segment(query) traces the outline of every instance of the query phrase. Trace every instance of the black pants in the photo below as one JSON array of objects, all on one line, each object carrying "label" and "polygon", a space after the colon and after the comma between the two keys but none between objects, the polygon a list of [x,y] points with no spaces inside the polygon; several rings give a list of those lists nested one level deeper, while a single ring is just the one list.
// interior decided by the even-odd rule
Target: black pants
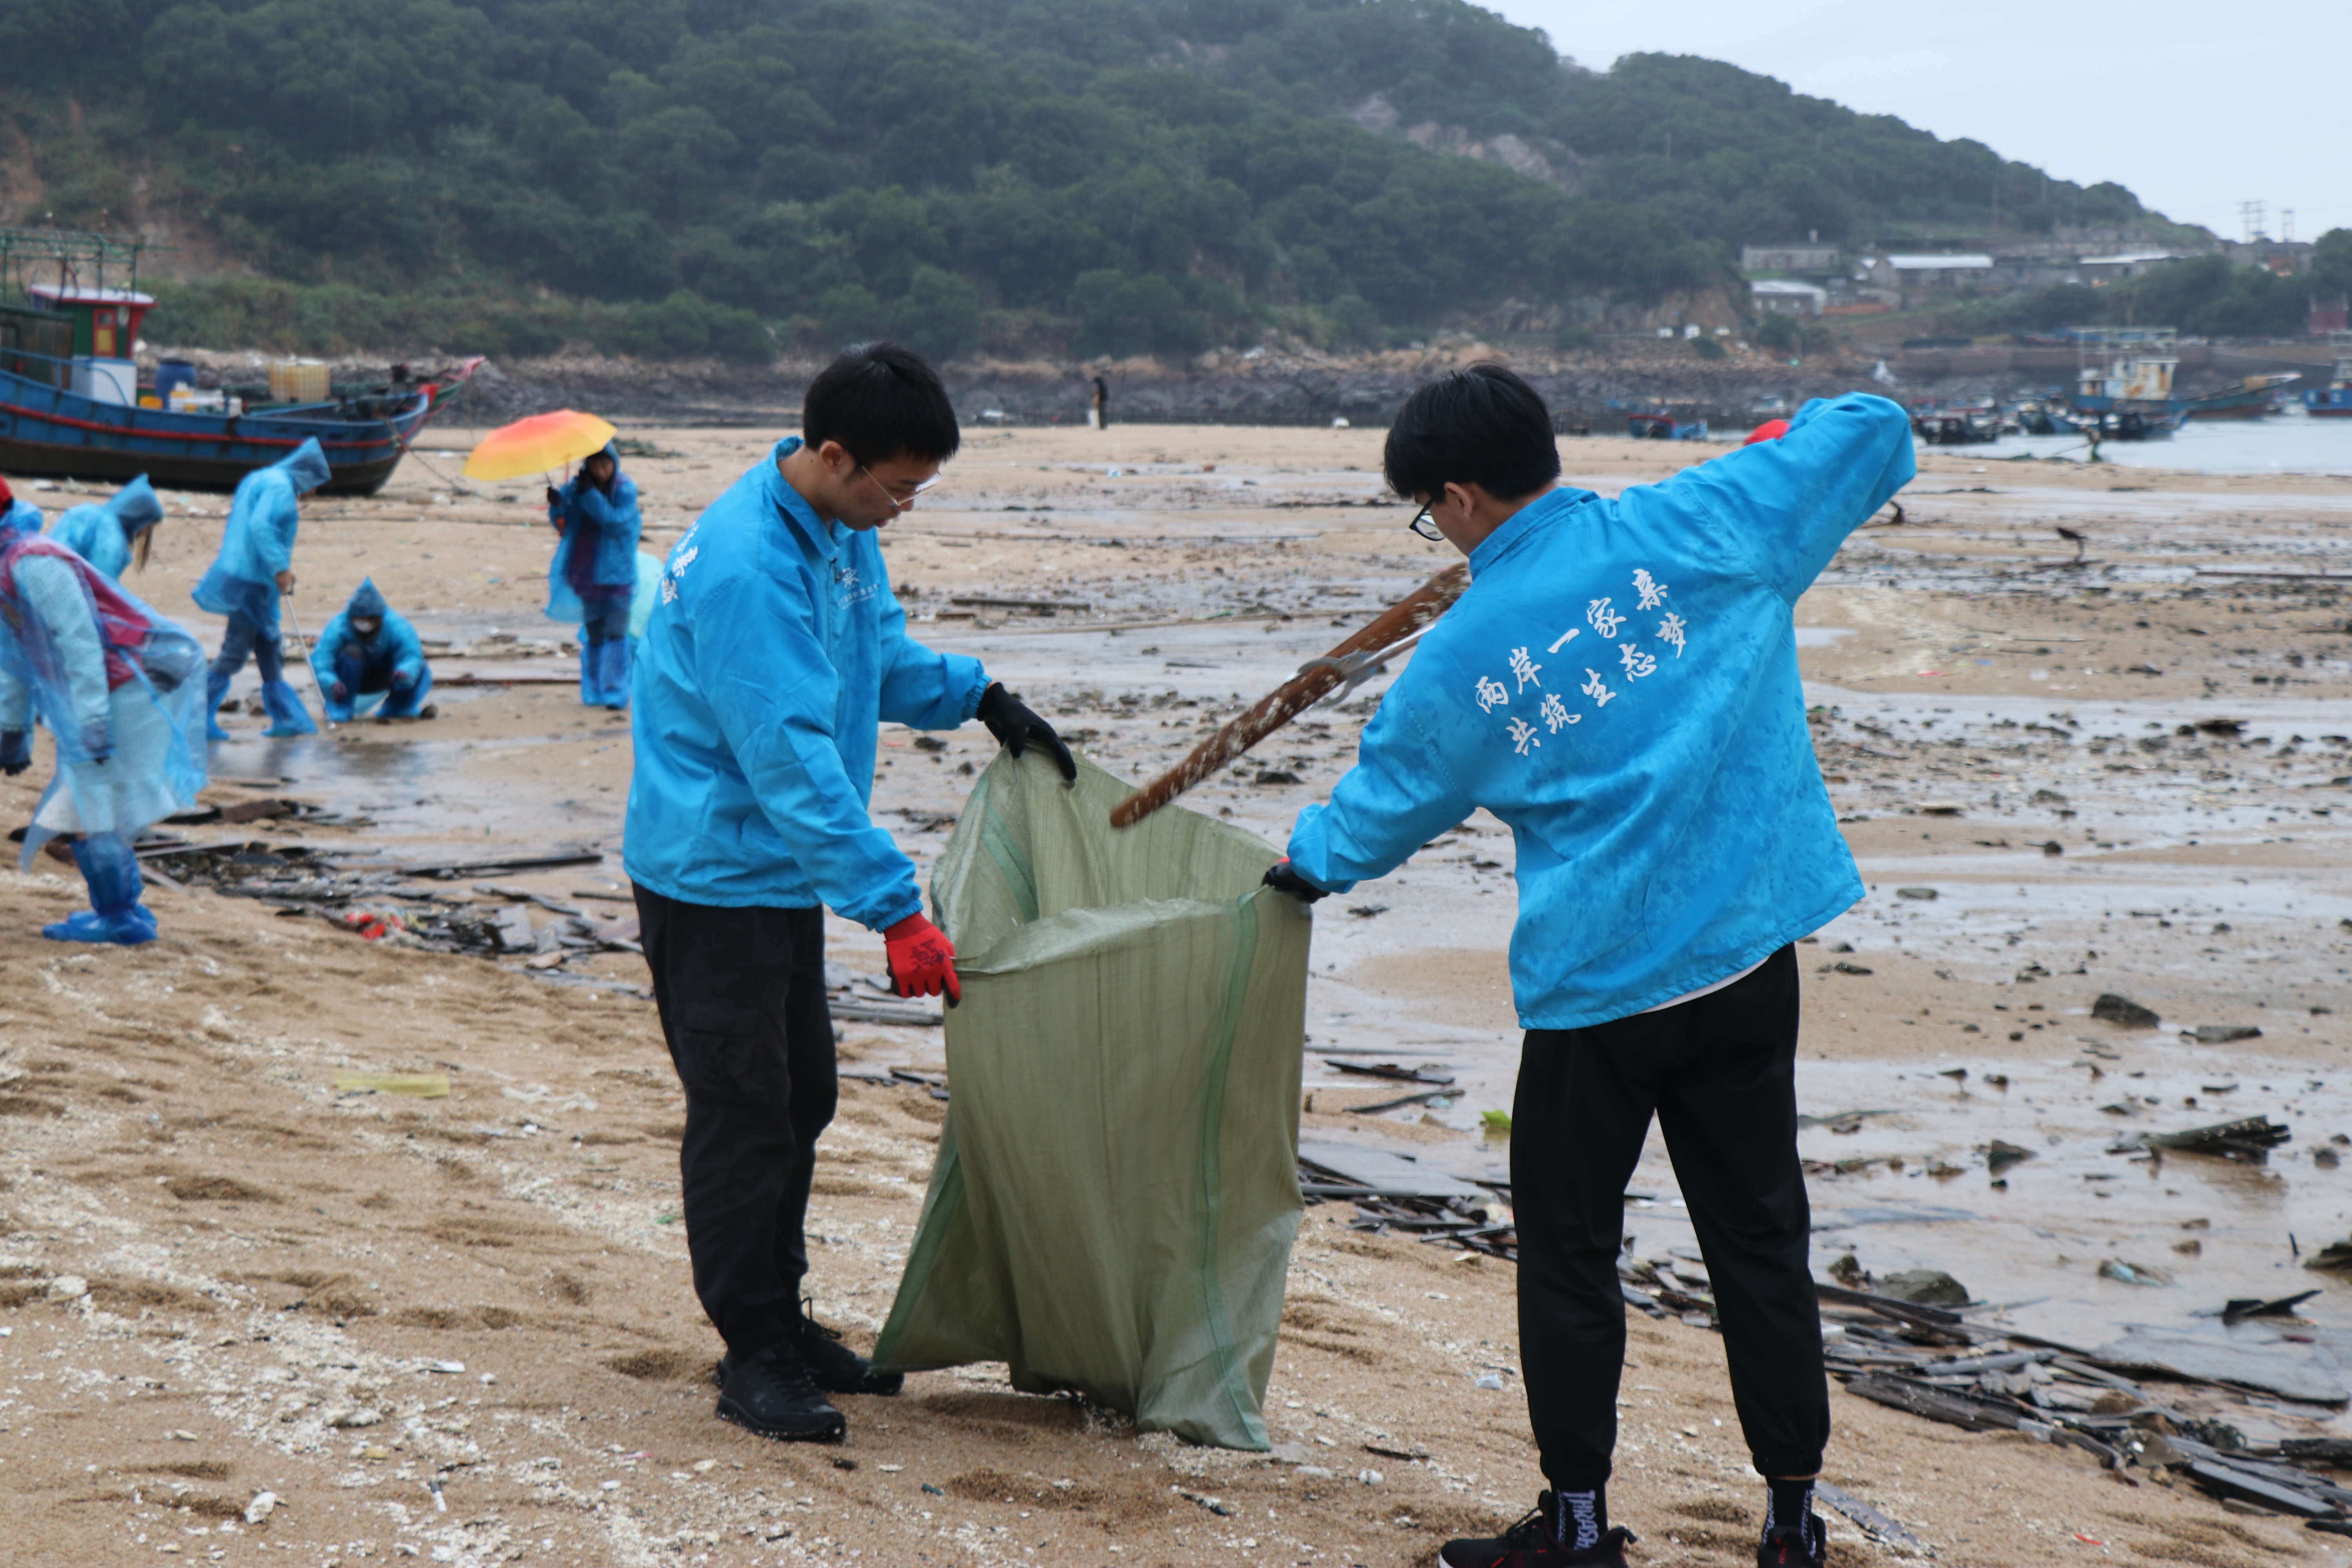
[{"label": "black pants", "polygon": [[1627,1312],[1615,1269],[1623,1234],[1623,1196],[1654,1112],[1662,1129],[1717,1300],[1735,1405],[1758,1471],[1769,1477],[1805,1478],[1819,1472],[1830,1424],[1818,1306],[1809,1266],[1810,1209],[1797,1148],[1793,1065],[1799,1018],[1798,968],[1790,947],[1731,986],[1669,1009],[1575,1030],[1527,1032],[1514,1108],[1511,1170],[1519,1247],[1518,1295],[1521,1349],[1533,1430],[1546,1476],[1557,1489],[1588,1490],[1611,1476]]},{"label": "black pants", "polygon": [[835,1115],[837,1064],[824,982],[822,909],[721,908],[681,902],[636,888],[642,938],[667,1046],[688,1097],[681,1153],[685,1223],[697,1294],[733,1356],[745,1357],[789,1336],[808,1263],[803,1232],[818,1136]]}]

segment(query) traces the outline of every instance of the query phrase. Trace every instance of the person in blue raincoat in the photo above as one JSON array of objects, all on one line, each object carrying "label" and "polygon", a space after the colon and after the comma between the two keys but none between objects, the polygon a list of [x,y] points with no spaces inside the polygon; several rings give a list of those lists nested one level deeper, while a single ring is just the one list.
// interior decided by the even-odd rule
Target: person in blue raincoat
[{"label": "person in blue raincoat", "polygon": [[34,811],[19,864],[27,865],[49,838],[73,834],[72,853],[88,884],[91,908],[43,929],[52,940],[137,944],[154,940],[155,921],[140,899],[143,884],[131,843],[155,821],[193,806],[206,780],[202,733],[203,648],[192,634],[166,620],[68,548],[38,534],[39,512],[0,503],[0,772],[18,775],[32,764],[31,727],[37,718],[56,741],[58,770]]},{"label": "person in blue raincoat", "polygon": [[960,994],[951,945],[925,915],[914,865],[869,814],[881,721],[950,730],[977,717],[1016,755],[1034,744],[1071,779],[1076,764],[1052,729],[968,657],[930,650],[910,637],[874,531],[910,508],[961,443],[955,412],[935,371],[909,350],[877,342],[841,354],[810,383],[799,437],[783,441],[709,507],[668,554],[637,671],[625,847],[659,1016],[687,1100],[680,1177],[697,1296],[728,1346],[717,1414],[772,1439],[840,1441],[846,1425],[826,1393],[893,1394],[899,1387],[800,1309],[814,1143],[835,1110],[836,1069],[824,981],[824,907],[880,934],[901,994]]},{"label": "person in blue raincoat", "polygon": [[382,718],[416,718],[432,686],[432,674],[413,625],[389,606],[371,579],[364,580],[342,609],[320,632],[310,659],[330,721],[344,723],[374,711],[380,702]]},{"label": "person in blue raincoat", "polygon": [[1656,1116],[1718,1300],[1736,1409],[1768,1498],[1760,1563],[1822,1568],[1826,1541],[1811,1500],[1830,1428],[1792,1081],[1799,999],[1793,944],[1864,895],[1811,747],[1795,648],[1793,606],[1843,542],[1914,474],[1913,443],[1904,410],[1870,395],[1808,403],[1782,434],[1609,499],[1563,485],[1550,416],[1534,390],[1506,369],[1482,364],[1418,389],[1391,425],[1383,464],[1391,488],[1421,508],[1412,523],[1467,554],[1473,584],[1422,640],[1363,731],[1357,764],[1300,817],[1269,882],[1310,900],[1384,875],[1482,806],[1513,829],[1519,909],[1508,956],[1524,1041],[1512,1117],[1511,1179],[1517,1233],[1520,1349],[1544,1490],[1530,1516],[1498,1537],[1450,1541],[1440,1558],[1453,1568],[1622,1563],[1625,1531],[1610,1528],[1606,1506],[1625,1332],[1618,1266],[1624,1187]]},{"label": "person in blue raincoat", "polygon": [[299,499],[326,482],[331,474],[318,440],[310,437],[281,462],[248,473],[236,488],[218,555],[192,595],[200,607],[228,617],[221,649],[212,665],[206,692],[206,733],[212,740],[227,738],[214,716],[232,680],[250,656],[261,671],[263,704],[273,721],[265,733],[272,738],[315,733],[315,725],[298,693],[283,678],[279,607],[281,595],[293,590],[292,554],[299,521]]},{"label": "person in blue raincoat", "polygon": [[153,538],[152,529],[164,517],[163,506],[145,475],[136,477],[108,501],[79,504],[64,512],[48,533],[109,577],[120,581],[127,566],[136,563],[143,571]]},{"label": "person in blue raincoat", "polygon": [[562,488],[548,489],[550,521],[561,536],[550,570],[549,617],[581,626],[581,692],[583,704],[624,710],[630,699],[632,605],[639,582],[638,548],[641,522],[635,483],[620,470],[616,448],[611,444],[584,460],[580,470]]}]

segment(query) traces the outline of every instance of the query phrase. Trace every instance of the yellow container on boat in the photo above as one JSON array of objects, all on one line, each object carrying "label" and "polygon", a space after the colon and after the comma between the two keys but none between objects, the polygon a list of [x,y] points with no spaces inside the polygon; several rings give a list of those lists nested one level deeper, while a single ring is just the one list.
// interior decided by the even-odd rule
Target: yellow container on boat
[{"label": "yellow container on boat", "polygon": [[269,397],[276,402],[310,403],[326,401],[330,396],[329,366],[322,361],[299,359],[272,363],[268,367]]}]

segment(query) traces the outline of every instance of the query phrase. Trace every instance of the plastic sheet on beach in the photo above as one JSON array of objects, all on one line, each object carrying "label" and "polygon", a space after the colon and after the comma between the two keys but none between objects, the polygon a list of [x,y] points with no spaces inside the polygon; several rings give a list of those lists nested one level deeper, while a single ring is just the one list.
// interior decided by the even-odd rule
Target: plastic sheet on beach
[{"label": "plastic sheet on beach", "polygon": [[1087,762],[1069,788],[1045,759],[1000,754],[975,787],[933,878],[935,915],[958,948],[963,1002],[945,1018],[951,1102],[917,1237],[875,1360],[906,1371],[1003,1360],[1022,1391],[1070,1391],[1134,1416],[1139,1426],[1235,1449],[1268,1447],[1261,1405],[1274,1358],[1287,1260],[1302,1209],[1295,1169],[1310,919],[1297,901],[1259,883],[1277,853],[1250,835],[1185,809],[1165,809],[1129,830],[1111,829],[1108,813],[1130,787]]}]

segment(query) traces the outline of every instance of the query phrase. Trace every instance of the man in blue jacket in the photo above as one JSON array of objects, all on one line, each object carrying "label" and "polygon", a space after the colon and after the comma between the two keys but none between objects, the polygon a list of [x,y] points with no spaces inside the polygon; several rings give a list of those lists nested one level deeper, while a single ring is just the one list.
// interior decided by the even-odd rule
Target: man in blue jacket
[{"label": "man in blue jacket", "polygon": [[1787,433],[1608,500],[1563,485],[1549,415],[1537,393],[1505,368],[1482,364],[1416,391],[1390,431],[1383,463],[1391,487],[1422,505],[1414,522],[1467,554],[1474,584],[1423,640],[1362,734],[1359,761],[1323,805],[1306,808],[1269,882],[1312,900],[1387,874],[1433,837],[1483,806],[1514,829],[1520,907],[1509,958],[1524,1038],[1511,1143],[1521,1353],[1546,1490],[1530,1516],[1498,1538],[1449,1542],[1440,1558],[1454,1568],[1621,1563],[1628,1532],[1609,1527],[1605,1503],[1625,1336],[1618,1277],[1623,1191],[1656,1115],[1718,1298],[1735,1405],[1769,1499],[1759,1564],[1822,1568],[1826,1537],[1810,1502],[1830,1427],[1816,1300],[1808,1262],[1809,1208],[1795,1142],[1796,941],[1863,896],[1810,743],[1791,625],[1793,605],[1838,549],[1915,471],[1908,421],[1896,405],[1865,395],[1806,405]]},{"label": "man in blue jacket", "polygon": [[417,633],[404,617],[392,610],[370,578],[363,581],[344,607],[322,630],[311,656],[312,669],[323,697],[328,720],[346,723],[381,708],[380,719],[431,717],[423,705],[432,688],[432,676]]},{"label": "man in blue jacket", "polygon": [[299,523],[299,499],[327,482],[331,473],[318,440],[310,437],[282,461],[250,473],[236,486],[218,556],[192,594],[199,606],[227,618],[221,651],[212,663],[207,688],[206,728],[210,739],[226,739],[216,717],[220,701],[249,655],[261,673],[263,702],[272,721],[265,733],[274,738],[315,733],[315,726],[299,695],[283,678],[279,611],[281,595],[293,590],[292,553]]},{"label": "man in blue jacket", "polygon": [[923,914],[914,866],[868,815],[880,721],[945,730],[977,716],[1015,754],[1040,744],[1074,780],[1076,764],[1054,731],[965,657],[935,652],[909,639],[874,531],[910,508],[961,443],[955,414],[935,373],[914,353],[883,342],[845,352],[811,383],[802,428],[718,499],[670,551],[635,670],[632,715],[635,763],[624,845],[662,1026],[688,1102],[681,1152],[684,1215],[698,1297],[728,1346],[719,1368],[719,1415],[773,1439],[841,1441],[846,1423],[825,1394],[897,1392],[899,1378],[879,1374],[797,1305],[808,1263],[803,1231],[818,1137],[835,1109],[835,1066],[824,972],[824,906],[885,936],[887,966],[902,994],[960,996],[951,945]]}]

